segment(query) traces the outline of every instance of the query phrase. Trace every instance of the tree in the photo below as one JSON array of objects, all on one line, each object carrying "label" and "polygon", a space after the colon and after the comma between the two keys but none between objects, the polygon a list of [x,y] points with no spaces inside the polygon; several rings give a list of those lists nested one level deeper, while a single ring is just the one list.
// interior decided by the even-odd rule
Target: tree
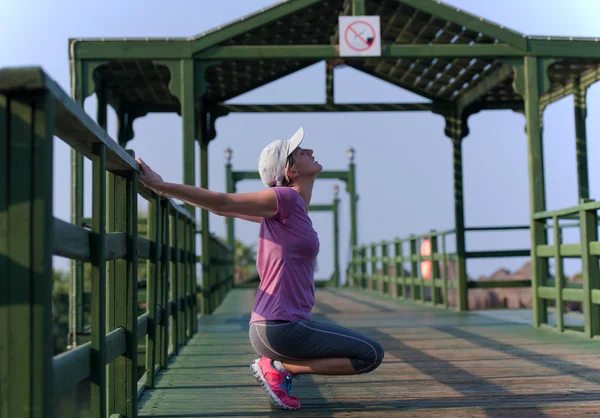
[{"label": "tree", "polygon": [[234,259],[235,265],[234,282],[237,283],[253,278],[257,275],[256,266],[256,257],[255,244],[247,245],[238,240],[235,240],[234,247]]}]

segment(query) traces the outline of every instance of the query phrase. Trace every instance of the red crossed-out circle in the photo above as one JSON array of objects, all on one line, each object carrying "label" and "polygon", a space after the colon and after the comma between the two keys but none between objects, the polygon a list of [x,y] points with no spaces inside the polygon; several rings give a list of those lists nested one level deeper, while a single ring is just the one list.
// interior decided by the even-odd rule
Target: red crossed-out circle
[{"label": "red crossed-out circle", "polygon": [[[376,38],[376,34],[374,29],[372,25],[365,21],[359,20],[351,23],[345,30],[344,37],[349,48],[356,51],[365,51],[369,49],[374,43]],[[359,24],[362,24],[366,26],[371,30],[372,35],[372,40],[370,44],[367,41],[364,36],[363,36],[353,27]],[[351,44],[348,38],[350,32],[351,33],[361,40],[365,47],[356,47]]]}]

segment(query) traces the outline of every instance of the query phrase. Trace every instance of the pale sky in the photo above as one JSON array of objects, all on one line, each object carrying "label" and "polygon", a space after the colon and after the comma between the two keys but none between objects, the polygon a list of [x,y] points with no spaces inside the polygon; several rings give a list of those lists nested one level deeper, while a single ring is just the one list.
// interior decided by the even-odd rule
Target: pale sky
[{"label": "pale sky", "polygon": [[[234,114],[217,120],[217,137],[210,145],[209,189],[225,191],[224,149],[233,148],[233,162],[235,170],[256,170],[259,151],[274,139],[287,138],[303,125],[306,133],[304,145],[314,149],[316,157],[328,170],[345,170],[347,166],[346,150],[351,146],[356,149],[359,202],[359,243],[366,243],[453,227],[452,155],[450,142],[443,134],[443,117],[426,113],[305,114]],[[49,1],[35,0],[1,0],[0,5],[0,66],[40,66],[66,90],[70,92],[68,64],[68,39],[74,37],[164,37],[191,36],[233,20],[271,4],[271,0],[172,1],[168,4],[157,0]],[[487,111],[470,118],[470,135],[465,139],[463,152],[466,226],[528,225],[527,149],[523,115],[509,111]],[[596,0],[506,0],[500,1],[454,0],[448,3],[526,34],[599,37],[600,2]],[[572,97],[568,97],[548,107],[544,119],[547,209],[557,209],[577,204],[577,187]],[[169,182],[182,182],[182,159],[181,122],[177,115],[152,114],[135,122],[135,139],[128,144]],[[324,65],[320,63],[235,99],[231,103],[322,103],[325,99]],[[335,72],[336,102],[410,102],[427,100],[346,67]],[[54,216],[69,221],[70,181],[69,149],[59,140],[55,140]],[[600,124],[595,116],[600,109],[600,88],[594,85],[589,91],[587,125],[591,196],[598,196],[598,140]],[[471,234],[467,235],[467,250],[475,250],[529,247],[529,233]],[[321,240],[317,279],[329,277],[332,271],[332,216],[327,213],[313,213],[312,218]],[[469,261],[468,272],[471,277],[490,273],[498,267],[518,268],[526,259]],[[349,224],[348,195],[341,194],[341,269],[345,270],[349,254]],[[316,183],[312,204],[331,203],[333,181],[321,180]],[[257,243],[258,225],[236,220],[237,237],[247,243]],[[211,215],[210,231],[225,237],[225,219]],[[91,171],[87,161],[85,217],[90,215]],[[257,191],[263,187],[259,181],[238,182],[239,192]],[[95,118],[96,99],[92,96],[85,103],[85,110]],[[581,268],[579,261],[566,263],[566,272],[570,275]],[[115,138],[115,119],[112,108],[109,112],[109,133]],[[55,258],[57,268],[67,268],[66,259]],[[566,238],[571,242],[578,238],[576,233],[567,233]]]}]

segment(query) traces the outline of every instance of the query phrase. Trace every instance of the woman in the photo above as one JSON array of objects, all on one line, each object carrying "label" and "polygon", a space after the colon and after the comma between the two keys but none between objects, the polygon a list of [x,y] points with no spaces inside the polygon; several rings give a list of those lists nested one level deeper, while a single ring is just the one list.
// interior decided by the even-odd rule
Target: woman
[{"label": "woman", "polygon": [[240,218],[260,224],[259,240],[256,263],[260,281],[250,322],[249,338],[254,349],[261,357],[250,366],[254,376],[266,391],[273,404],[284,409],[298,409],[300,404],[297,398],[290,395],[291,379],[302,374],[343,375],[361,374],[373,371],[381,364],[384,354],[381,344],[357,332],[333,325],[311,321],[311,313],[314,303],[314,268],[319,249],[318,236],[308,215],[308,210],[315,180],[323,168],[314,158],[312,150],[300,148],[305,132],[301,128],[288,140],[275,140],[263,149],[258,164],[260,176],[267,189],[256,193],[234,194],[214,192],[197,187],[167,183],[138,157],[137,161],[141,166],[140,182],[161,195],[174,198],[223,216]]}]

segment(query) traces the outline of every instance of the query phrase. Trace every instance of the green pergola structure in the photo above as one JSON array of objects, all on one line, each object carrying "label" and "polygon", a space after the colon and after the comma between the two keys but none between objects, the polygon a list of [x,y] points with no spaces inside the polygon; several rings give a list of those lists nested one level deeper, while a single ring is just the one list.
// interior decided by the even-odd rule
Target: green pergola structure
[{"label": "green pergola structure", "polygon": [[[346,182],[347,186],[347,190],[350,196],[351,230],[351,245],[356,245],[356,243],[352,244],[352,241],[357,239],[356,226],[356,206],[357,198],[355,186],[355,169],[354,156],[355,150],[351,147],[348,151],[348,155],[350,162],[348,171],[324,171],[320,173],[320,178],[341,180]],[[328,211],[332,212],[333,216],[333,222],[334,272],[327,282],[337,287],[340,283],[339,240],[339,186],[334,183],[334,199],[332,204],[313,204],[309,205],[309,211],[321,212]],[[226,193],[235,193],[237,190],[236,186],[239,181],[246,180],[259,180],[261,175],[256,171],[234,171],[231,164],[232,154],[232,150],[228,147],[225,151],[226,161]],[[225,219],[227,230],[227,242],[230,248],[235,248],[235,237],[234,218],[229,217]]]},{"label": "green pergola structure", "polygon": [[[597,39],[556,38],[527,36],[435,0],[286,0],[217,28],[189,38],[115,39],[71,39],[69,45],[73,97],[80,103],[95,91],[99,102],[98,122],[106,124],[106,104],[114,108],[119,120],[118,140],[123,145],[133,137],[132,126],[134,119],[153,112],[170,112],[181,114],[183,130],[183,182],[193,185],[196,166],[194,140],[199,142],[200,186],[208,186],[208,144],[216,135],[214,126],[216,118],[235,112],[309,112],[428,111],[443,116],[447,122],[445,132],[453,144],[453,172],[456,239],[458,310],[466,309],[467,299],[463,197],[462,141],[468,134],[468,116],[487,109],[510,109],[525,114],[528,143],[532,251],[547,241],[545,225],[534,220],[533,214],[544,211],[546,206],[542,144],[542,113],[549,104],[570,94],[575,95],[575,113],[579,198],[588,198],[585,110],[586,89],[600,78],[600,44]],[[229,100],[321,61],[326,61],[326,102],[319,104],[231,105]],[[339,66],[348,66],[429,99],[429,103],[339,104],[334,101],[333,83],[334,69]],[[339,56],[338,16],[380,16],[382,50],[379,56]],[[72,222],[79,224],[83,215],[83,157],[72,151]],[[547,275],[547,263],[533,260],[533,301],[541,279]],[[202,236],[202,254],[209,253],[208,233]],[[202,230],[208,230],[208,211],[201,211]],[[546,315],[537,302],[534,310],[536,321]],[[75,262],[74,277],[79,277],[81,266]],[[203,278],[212,267],[207,262],[203,267]]]}]

